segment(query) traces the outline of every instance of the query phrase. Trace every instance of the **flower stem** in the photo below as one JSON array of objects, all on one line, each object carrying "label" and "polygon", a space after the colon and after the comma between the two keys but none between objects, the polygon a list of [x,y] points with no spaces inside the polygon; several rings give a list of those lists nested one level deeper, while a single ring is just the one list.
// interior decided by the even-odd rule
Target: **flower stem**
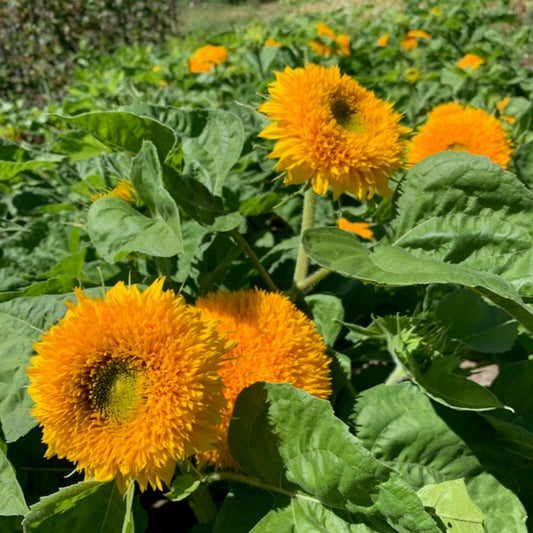
[{"label": "flower stem", "polygon": [[304,281],[307,276],[309,263],[309,259],[304,249],[302,241],[303,235],[306,230],[312,227],[314,223],[317,197],[312,188],[310,187],[305,191],[304,196],[303,212],[300,236],[300,242],[293,280],[293,292],[299,293],[299,285]]},{"label": "flower stem", "polygon": [[320,268],[314,272],[298,284],[298,289],[303,293],[304,293],[311,288],[317,283],[328,276],[332,271],[326,268]]},{"label": "flower stem", "polygon": [[275,292],[279,292],[279,290],[275,284],[266,270],[261,263],[259,259],[252,249],[248,243],[237,229],[233,229],[232,234],[237,242],[239,242],[243,247],[245,251],[258,271],[266,285],[269,290]]}]

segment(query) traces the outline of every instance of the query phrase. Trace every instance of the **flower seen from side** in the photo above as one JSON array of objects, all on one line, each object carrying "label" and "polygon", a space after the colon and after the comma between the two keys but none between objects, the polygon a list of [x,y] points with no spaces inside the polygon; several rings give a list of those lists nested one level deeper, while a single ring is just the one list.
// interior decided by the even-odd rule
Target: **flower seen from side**
[{"label": "flower seen from side", "polygon": [[135,193],[133,185],[131,181],[127,180],[120,180],[114,188],[109,190],[97,193],[91,196],[91,200],[94,201],[104,197],[117,197],[121,198],[126,201],[130,202],[135,200]]},{"label": "flower seen from side", "polygon": [[114,478],[122,493],[134,479],[143,491],[149,485],[160,489],[171,481],[176,461],[209,448],[217,439],[212,427],[219,423],[224,403],[222,384],[218,372],[223,356],[233,345],[215,329],[215,324],[201,319],[198,311],[187,306],[182,297],[162,289],[163,279],[158,279],[142,293],[135,284],[128,288],[120,281],[102,298],[93,299],[76,289],[77,304],[67,302],[68,309],[65,317],[43,334],[34,347],[37,355],[32,358],[28,374],[31,382],[28,391],[35,403],[32,413],[43,428],[43,442],[47,444],[46,458],[55,455],[75,463],[77,471],[85,471],[85,478],[106,481]]},{"label": "flower seen from side", "polygon": [[373,240],[373,232],[368,222],[351,222],[345,218],[342,217],[337,220],[337,226],[342,230],[350,232],[355,234],[367,240]]},{"label": "flower seen from side", "polygon": [[477,69],[484,64],[484,60],[478,55],[470,53],[465,55],[462,59],[457,62],[457,66],[462,69]]},{"label": "flower seen from side", "polygon": [[193,73],[210,72],[214,67],[227,61],[228,55],[228,51],[226,47],[220,46],[207,45],[197,49],[189,59],[189,71]]},{"label": "flower seen from side", "polygon": [[507,168],[511,159],[512,151],[511,142],[500,121],[492,115],[481,109],[461,105],[453,101],[436,107],[428,113],[428,118],[425,124],[419,127],[417,132],[411,140],[408,158],[408,164],[412,165],[430,155],[447,150],[466,151],[473,154],[484,155],[503,167]]},{"label": "flower seen from side", "polygon": [[269,116],[273,122],[258,134],[262,138],[278,140],[269,156],[279,159],[275,169],[286,171],[285,184],[302,184],[309,180],[316,194],[325,194],[332,186],[334,199],[344,192],[352,193],[361,199],[372,196],[376,189],[384,196],[389,196],[388,179],[392,172],[401,166],[404,147],[402,135],[410,130],[400,124],[401,115],[393,111],[392,104],[381,100],[346,74],[341,75],[339,68],[309,64],[304,68],[287,68],[282,72],[276,72],[276,81],[269,86],[269,92],[272,98],[260,106],[258,110]]},{"label": "flower seen from side", "polygon": [[238,468],[228,451],[227,437],[232,411],[238,394],[246,387],[258,381],[289,383],[319,398],[328,398],[331,392],[330,359],[326,353],[325,343],[313,324],[285,295],[257,290],[241,290],[234,292],[221,291],[199,298],[196,304],[204,319],[218,321],[217,330],[227,333],[229,339],[238,343],[228,354],[220,371],[223,382],[227,408],[217,429],[219,439],[217,447],[198,455],[199,461],[213,464],[217,468]]}]

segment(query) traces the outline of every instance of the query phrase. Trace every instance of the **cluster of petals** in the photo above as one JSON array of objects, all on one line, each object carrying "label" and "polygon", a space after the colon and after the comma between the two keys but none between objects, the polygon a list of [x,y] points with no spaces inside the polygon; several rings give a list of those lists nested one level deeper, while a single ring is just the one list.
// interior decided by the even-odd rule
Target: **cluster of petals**
[{"label": "cluster of petals", "polygon": [[510,139],[501,122],[495,117],[482,109],[461,105],[455,102],[451,102],[436,106],[428,115],[426,123],[420,126],[410,142],[408,157],[408,163],[412,165],[430,155],[447,150],[464,151],[474,154],[487,156],[495,163],[507,169],[512,155],[512,147]]},{"label": "cluster of petals", "polygon": [[279,158],[276,169],[286,171],[285,184],[300,184],[310,181],[315,192],[324,195],[331,185],[334,199],[344,192],[349,192],[360,198],[371,197],[376,189],[384,196],[389,196],[388,180],[392,172],[401,167],[404,149],[403,135],[410,130],[400,124],[401,114],[394,112],[391,103],[383,101],[346,74],[341,74],[339,68],[309,64],[304,68],[287,68],[282,72],[276,72],[276,80],[268,88],[272,98],[261,105],[258,109],[271,118],[273,122],[259,133],[260,137],[277,140],[269,158]]},{"label": "cluster of petals", "polygon": [[227,48],[223,46],[206,45],[197,49],[189,59],[189,71],[193,73],[210,72],[214,67],[227,61],[228,56],[228,52]]},{"label": "cluster of petals", "polygon": [[[351,55],[350,46],[351,40],[348,34],[341,34],[337,35],[326,23],[320,22],[317,26],[317,31],[319,40],[314,40],[309,43],[310,48],[318,55],[328,57],[335,53],[346,56]],[[327,37],[328,42],[323,42],[319,38]]]}]

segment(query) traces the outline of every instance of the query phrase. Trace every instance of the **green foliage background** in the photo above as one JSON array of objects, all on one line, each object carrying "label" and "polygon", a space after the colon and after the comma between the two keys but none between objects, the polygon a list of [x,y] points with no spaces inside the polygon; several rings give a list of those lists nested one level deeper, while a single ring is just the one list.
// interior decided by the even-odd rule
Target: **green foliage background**
[{"label": "green foliage background", "polygon": [[[329,403],[286,384],[255,383],[238,396],[228,442],[242,472],[199,471],[181,463],[165,499],[184,513],[190,503],[197,516],[184,526],[199,531],[406,531],[523,532],[533,509],[532,461],[533,311],[533,113],[532,26],[523,25],[507,2],[456,2],[449,6],[408,1],[405,9],[375,16],[367,9],[285,17],[269,24],[254,22],[223,33],[171,36],[160,46],[140,41],[153,25],[124,25],[129,45],[80,63],[63,87],[66,97],[32,107],[8,98],[1,101],[0,180],[0,417],[0,530],[69,532],[94,527],[95,532],[145,531],[147,506],[133,486],[123,499],[112,484],[81,480],[69,462],[46,458],[27,389],[26,369],[38,336],[63,316],[75,285],[94,297],[121,279],[145,285],[164,274],[167,287],[181,292],[189,302],[212,290],[275,286],[288,295],[314,320],[331,353],[334,391]],[[482,157],[454,151],[438,154],[392,176],[393,198],[362,201],[345,194],[335,203],[328,195],[317,199],[315,225],[301,236],[316,282],[296,287],[292,279],[300,239],[302,187],[284,185],[267,156],[272,145],[256,137],[268,121],[256,111],[276,70],[311,62],[339,66],[382,98],[392,101],[413,129],[436,104],[453,100],[485,109],[502,120],[516,148],[508,171]],[[351,56],[316,57],[307,44],[318,37],[316,24],[324,20],[337,32],[351,35]],[[227,46],[229,59],[210,73],[190,73],[187,62],[194,49],[207,43]],[[335,227],[338,217],[371,223],[375,239],[368,242]],[[136,195],[131,203],[117,197],[91,198],[125,179],[131,180]],[[425,30],[431,36],[409,52],[399,45],[408,30]],[[477,53],[486,61],[478,70],[462,70],[455,64],[466,53]],[[490,383],[481,385],[477,371],[498,367],[498,376]],[[280,41],[281,47],[264,47],[266,37]],[[376,46],[383,33],[390,35],[387,47]],[[497,105],[507,95],[511,98],[503,113]],[[215,512],[202,514],[210,500]]]}]

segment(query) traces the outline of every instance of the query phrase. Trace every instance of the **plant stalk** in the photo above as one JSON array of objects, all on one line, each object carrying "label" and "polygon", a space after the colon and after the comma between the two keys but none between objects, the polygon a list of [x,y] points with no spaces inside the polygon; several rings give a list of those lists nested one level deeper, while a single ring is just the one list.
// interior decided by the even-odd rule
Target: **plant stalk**
[{"label": "plant stalk", "polygon": [[300,242],[293,280],[293,292],[298,293],[300,284],[304,281],[307,276],[309,263],[309,259],[304,249],[302,241],[304,232],[312,227],[314,223],[317,197],[312,188],[310,186],[304,193],[303,214],[300,235]]}]

